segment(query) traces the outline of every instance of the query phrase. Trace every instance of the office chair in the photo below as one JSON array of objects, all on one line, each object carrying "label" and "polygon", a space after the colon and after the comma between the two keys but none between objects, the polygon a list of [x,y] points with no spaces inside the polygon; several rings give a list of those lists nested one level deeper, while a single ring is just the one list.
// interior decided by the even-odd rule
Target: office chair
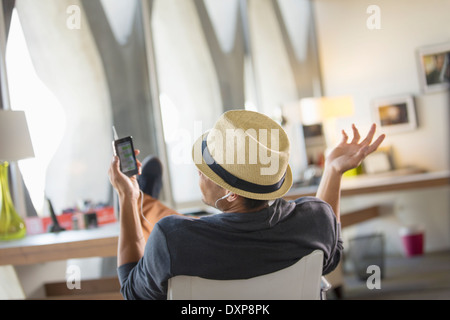
[{"label": "office chair", "polygon": [[331,287],[322,276],[323,256],[323,251],[317,250],[303,258],[293,265],[284,269],[268,274],[248,279],[236,280],[213,280],[190,276],[176,276],[168,280],[168,300],[317,300],[325,298],[325,292]]}]

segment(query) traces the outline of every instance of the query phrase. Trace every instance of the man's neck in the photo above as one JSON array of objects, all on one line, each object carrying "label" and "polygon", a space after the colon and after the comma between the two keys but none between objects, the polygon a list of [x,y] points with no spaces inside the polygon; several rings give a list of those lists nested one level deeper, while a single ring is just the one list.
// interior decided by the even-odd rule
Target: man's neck
[{"label": "man's neck", "polygon": [[267,208],[269,206],[268,204],[264,204],[260,206],[255,208],[251,208],[251,209],[245,206],[244,203],[240,202],[235,204],[233,203],[231,204],[229,208],[227,208],[224,210],[222,210],[222,212],[227,213],[251,213],[260,211]]}]

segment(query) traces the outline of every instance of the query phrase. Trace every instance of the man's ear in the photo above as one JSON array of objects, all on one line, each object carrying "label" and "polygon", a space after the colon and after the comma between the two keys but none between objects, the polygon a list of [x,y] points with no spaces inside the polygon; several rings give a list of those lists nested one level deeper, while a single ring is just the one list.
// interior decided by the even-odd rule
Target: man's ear
[{"label": "man's ear", "polygon": [[230,193],[230,197],[229,195],[226,199],[228,202],[232,202],[238,199],[240,196],[230,191],[227,192]]}]

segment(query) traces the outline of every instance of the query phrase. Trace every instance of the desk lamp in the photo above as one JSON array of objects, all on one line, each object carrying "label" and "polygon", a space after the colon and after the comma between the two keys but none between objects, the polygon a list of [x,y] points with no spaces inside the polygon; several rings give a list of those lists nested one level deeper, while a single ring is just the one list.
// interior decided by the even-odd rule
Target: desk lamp
[{"label": "desk lamp", "polygon": [[0,187],[1,191],[0,206],[0,241],[5,240],[9,240],[20,239],[26,235],[26,227],[24,221],[17,212],[13,204],[9,188],[8,177],[8,171],[9,163],[6,161],[16,161],[28,158],[34,157],[34,152],[24,111],[10,111],[0,110]]},{"label": "desk lamp", "polygon": [[337,118],[352,116],[354,112],[354,107],[353,98],[350,96],[341,96],[337,97],[331,97],[309,98],[302,99],[300,103],[302,122],[305,125],[313,125],[323,123],[325,139],[328,148],[333,148],[337,142],[335,137],[340,138],[341,136],[335,132],[335,122]]}]

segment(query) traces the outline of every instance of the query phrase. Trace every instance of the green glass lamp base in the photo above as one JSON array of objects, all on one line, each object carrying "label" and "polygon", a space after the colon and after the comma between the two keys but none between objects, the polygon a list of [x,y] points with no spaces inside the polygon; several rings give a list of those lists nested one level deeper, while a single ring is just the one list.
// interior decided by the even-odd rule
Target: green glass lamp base
[{"label": "green glass lamp base", "polygon": [[0,241],[8,241],[21,239],[25,237],[26,235],[26,229],[24,224],[18,231],[14,232],[7,232],[0,234]]},{"label": "green glass lamp base", "polygon": [[0,207],[0,241],[22,239],[26,234],[26,228],[25,224],[23,220],[18,214],[15,209],[12,201],[9,189],[8,176],[8,168],[9,164],[7,162],[3,163],[0,163]]}]

